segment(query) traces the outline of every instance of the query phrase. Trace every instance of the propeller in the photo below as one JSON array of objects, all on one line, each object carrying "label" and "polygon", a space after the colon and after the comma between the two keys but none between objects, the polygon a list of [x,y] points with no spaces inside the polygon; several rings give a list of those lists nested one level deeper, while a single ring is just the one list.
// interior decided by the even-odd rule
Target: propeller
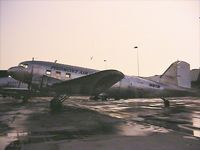
[{"label": "propeller", "polygon": [[33,65],[31,69],[30,79],[28,85],[28,90],[31,91],[32,89],[32,85],[33,73]]},{"label": "propeller", "polygon": [[7,70],[0,70],[0,77],[8,77],[9,75]]}]

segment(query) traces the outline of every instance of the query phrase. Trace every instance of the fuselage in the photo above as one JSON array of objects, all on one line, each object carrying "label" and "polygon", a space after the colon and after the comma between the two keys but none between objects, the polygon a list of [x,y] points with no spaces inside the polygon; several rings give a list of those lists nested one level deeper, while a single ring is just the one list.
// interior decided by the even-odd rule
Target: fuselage
[{"label": "fuselage", "polygon": [[[99,70],[67,65],[57,63],[42,61],[25,61],[16,66],[17,67],[12,67],[8,70],[11,76],[16,79],[29,84],[31,83],[33,88],[40,90],[50,85],[55,83],[73,79],[95,73],[99,71]],[[123,79],[118,82],[101,94],[105,95],[106,97],[110,97],[118,99],[119,98],[125,98],[148,97],[160,97],[179,96],[183,96],[188,95],[188,89],[182,88],[172,85],[168,85],[153,81],[141,77],[133,76],[128,76],[126,75]],[[47,77],[52,78],[56,80],[49,80]]]}]

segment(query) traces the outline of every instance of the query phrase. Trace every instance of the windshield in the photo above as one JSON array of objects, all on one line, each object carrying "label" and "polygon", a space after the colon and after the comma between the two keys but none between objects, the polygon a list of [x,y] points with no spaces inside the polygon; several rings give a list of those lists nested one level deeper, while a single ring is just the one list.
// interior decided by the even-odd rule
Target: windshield
[{"label": "windshield", "polygon": [[19,63],[21,64],[18,65],[24,68],[28,68],[28,64]]}]

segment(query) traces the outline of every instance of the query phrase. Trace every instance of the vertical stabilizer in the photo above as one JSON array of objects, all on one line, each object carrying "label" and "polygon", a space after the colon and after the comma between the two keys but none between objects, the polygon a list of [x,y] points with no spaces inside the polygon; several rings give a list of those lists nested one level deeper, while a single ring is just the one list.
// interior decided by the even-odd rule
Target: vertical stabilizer
[{"label": "vertical stabilizer", "polygon": [[190,65],[187,63],[183,61],[177,61],[170,65],[170,67],[163,73],[164,74],[160,76],[160,82],[165,84],[169,84],[182,87],[187,88],[191,88],[191,82],[190,69]]}]

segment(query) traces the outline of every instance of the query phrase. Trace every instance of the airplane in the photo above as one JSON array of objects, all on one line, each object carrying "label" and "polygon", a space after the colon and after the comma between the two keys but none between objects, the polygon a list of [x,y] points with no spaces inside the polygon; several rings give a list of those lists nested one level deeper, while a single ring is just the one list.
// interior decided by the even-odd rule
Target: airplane
[{"label": "airplane", "polygon": [[29,97],[34,95],[45,96],[50,96],[54,97],[50,103],[50,108],[55,109],[59,109],[62,107],[62,103],[68,96],[77,95],[97,95],[102,92],[109,88],[114,84],[119,81],[124,77],[124,74],[119,71],[115,70],[108,70],[98,71],[91,69],[84,68],[66,65],[48,62],[40,61],[27,61],[19,64],[20,66],[12,67],[6,71],[4,70],[0,71],[1,76],[6,76],[8,75],[15,79],[28,85],[28,89],[26,98],[28,99]]},{"label": "airplane", "polygon": [[27,93],[28,89],[28,87],[26,83],[23,83],[17,80],[16,80],[9,76],[10,77],[1,77],[0,75],[0,95],[3,97],[13,97],[17,99],[26,99],[25,97]]},{"label": "airplane", "polygon": [[110,97],[114,97],[116,99],[122,98],[126,99],[131,98],[161,98],[164,102],[165,107],[169,107],[170,104],[166,97],[170,97],[191,96],[200,96],[200,91],[196,88],[192,88],[191,85],[191,75],[190,66],[187,62],[181,61],[177,61],[173,63],[168,67],[168,68],[162,75],[158,75],[147,77],[130,76],[126,76],[119,82],[114,85],[105,92],[105,95]]},{"label": "airplane", "polygon": [[60,64],[56,62],[38,61],[33,60],[31,61],[26,61],[22,62],[17,66],[9,68],[6,72],[2,72],[9,75],[13,78],[28,85],[28,94],[33,93],[38,93],[41,95],[46,95],[54,97],[50,102],[50,109],[60,109],[62,106],[62,102],[69,96],[77,95],[86,96],[90,96],[96,99],[100,96],[102,99],[111,98],[117,99],[138,98],[150,98],[159,97],[164,101],[164,105],[167,107],[169,106],[169,102],[165,97],[190,96],[199,96],[198,92],[191,88],[190,70],[190,66],[187,62],[181,61],[177,61],[171,64],[169,68],[160,76],[149,77],[129,76],[125,75],[121,72],[117,70],[105,70],[101,71],[92,69],[75,66]]}]

